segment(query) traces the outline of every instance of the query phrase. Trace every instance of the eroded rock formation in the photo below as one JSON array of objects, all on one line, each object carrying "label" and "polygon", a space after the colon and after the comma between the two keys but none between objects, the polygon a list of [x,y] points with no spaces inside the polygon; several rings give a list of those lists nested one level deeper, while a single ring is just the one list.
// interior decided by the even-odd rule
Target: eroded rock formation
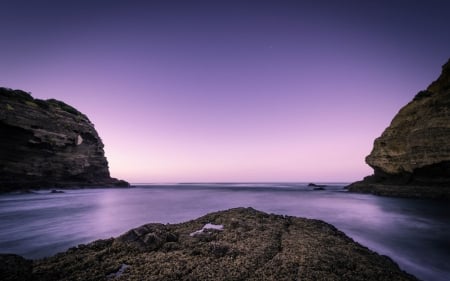
[{"label": "eroded rock formation", "polygon": [[44,100],[35,99],[29,94],[23,91],[0,88],[0,191],[5,191],[21,189],[59,187],[128,185],[128,183],[110,177],[107,160],[104,155],[103,144],[93,125],[86,116],[74,108],[62,102],[53,99],[44,101]]},{"label": "eroded rock formation", "polygon": [[[87,245],[82,245],[49,258],[33,261],[32,280],[217,280],[384,280],[417,280],[415,277],[404,272],[388,257],[379,255],[360,245],[332,226],[321,221],[285,216],[267,214],[250,208],[237,208],[226,211],[211,213],[195,220],[179,224],[148,224],[129,231],[116,239],[100,240]],[[204,226],[209,224],[216,227],[210,228]],[[199,229],[205,229],[199,234]]]},{"label": "eroded rock formation", "polygon": [[362,181],[353,184],[348,188],[352,191],[370,192],[385,195],[393,195],[415,197],[450,198],[450,59],[443,67],[441,76],[425,90],[418,93],[411,102],[401,109],[381,136],[375,140],[372,152],[366,157],[366,161],[374,170],[374,175],[367,177]]}]

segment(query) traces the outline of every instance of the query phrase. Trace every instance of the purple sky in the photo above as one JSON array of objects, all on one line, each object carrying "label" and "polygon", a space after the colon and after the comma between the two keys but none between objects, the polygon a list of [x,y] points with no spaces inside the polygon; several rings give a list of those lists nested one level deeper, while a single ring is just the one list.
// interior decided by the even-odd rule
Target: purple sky
[{"label": "purple sky", "polygon": [[420,90],[425,88],[440,74],[440,68],[450,56],[450,1],[135,1],[42,1],[2,0],[0,4],[0,86],[30,91],[35,98],[56,98],[76,107],[91,119],[103,140],[112,175],[133,182],[226,181],[350,181],[357,180],[373,172],[363,161],[370,152],[374,138],[380,135],[396,113]]}]

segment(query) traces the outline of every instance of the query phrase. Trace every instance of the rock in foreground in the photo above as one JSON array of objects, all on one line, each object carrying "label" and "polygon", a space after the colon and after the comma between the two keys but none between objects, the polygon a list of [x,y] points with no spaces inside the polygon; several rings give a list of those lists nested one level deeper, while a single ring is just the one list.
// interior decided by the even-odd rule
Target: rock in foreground
[{"label": "rock in foreground", "polygon": [[392,121],[390,125],[374,143],[373,151],[366,158],[366,163],[374,169],[374,175],[367,177],[362,181],[349,185],[349,191],[376,193],[374,194],[408,197],[421,197],[450,199],[450,59],[443,67],[441,76],[425,90],[418,93],[412,101],[402,108]]},{"label": "rock in foreground", "polygon": [[44,100],[35,99],[29,94],[23,91],[0,88],[0,191],[6,191],[35,188],[67,187],[82,186],[128,186],[128,183],[110,177],[107,160],[104,155],[103,144],[93,125],[87,117],[74,108],[62,102],[53,99],[44,101]]},{"label": "rock in foreground", "polygon": [[5,281],[25,281],[32,280],[32,261],[23,258],[17,255],[11,254],[0,254],[0,280]]},{"label": "rock in foreground", "polygon": [[100,240],[87,245],[82,245],[50,258],[33,261],[33,280],[366,280],[418,280],[414,277],[404,272],[388,257],[379,255],[360,245],[332,226],[321,221],[277,215],[271,215],[249,208],[238,208],[220,212],[212,213],[192,221],[175,225],[148,224],[129,231],[116,239]]}]

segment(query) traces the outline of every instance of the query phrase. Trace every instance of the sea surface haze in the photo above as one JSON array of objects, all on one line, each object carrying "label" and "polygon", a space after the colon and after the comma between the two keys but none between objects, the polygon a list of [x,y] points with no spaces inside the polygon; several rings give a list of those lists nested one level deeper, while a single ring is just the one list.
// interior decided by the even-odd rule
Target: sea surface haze
[{"label": "sea surface haze", "polygon": [[67,190],[62,193],[50,193],[49,189],[27,194],[4,194],[0,196],[0,252],[20,254],[28,258],[39,258],[55,254],[79,244],[120,235],[131,228],[150,222],[177,223],[196,218],[209,212],[238,207],[250,207],[270,213],[320,219],[332,224],[361,244],[379,253],[390,257],[399,264],[401,268],[424,280],[450,281],[450,211],[446,202],[425,200],[379,197],[371,195],[350,193],[343,190],[344,184],[326,184],[325,190],[317,191],[303,183],[211,183],[205,184],[186,183],[182,184],[163,184],[143,185],[127,189],[89,189]]}]

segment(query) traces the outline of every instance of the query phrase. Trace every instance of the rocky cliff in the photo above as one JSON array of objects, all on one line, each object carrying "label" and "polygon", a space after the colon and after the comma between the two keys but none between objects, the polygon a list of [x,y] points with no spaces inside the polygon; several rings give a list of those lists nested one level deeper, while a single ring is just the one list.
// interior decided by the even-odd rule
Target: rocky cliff
[{"label": "rocky cliff", "polygon": [[381,136],[375,140],[372,152],[366,157],[366,161],[374,170],[374,175],[367,177],[362,181],[353,184],[348,188],[352,191],[370,192],[385,195],[393,195],[415,197],[450,198],[450,59],[443,67],[441,76],[425,90],[418,93],[411,102],[401,109]]},{"label": "rocky cliff", "polygon": [[90,186],[110,186],[114,185],[125,186],[129,184],[110,177],[107,160],[104,155],[103,144],[92,124],[86,116],[74,108],[62,102],[53,99],[44,101],[44,100],[35,99],[29,94],[23,91],[0,88],[0,191],[7,191],[21,189],[59,187]]},{"label": "rocky cliff", "polygon": [[100,240],[87,245],[82,245],[52,257],[31,262],[14,255],[0,255],[0,276],[10,277],[1,280],[196,280],[372,280],[417,280],[415,277],[404,272],[388,257],[379,255],[360,245],[332,226],[321,221],[285,216],[267,214],[250,208],[238,208],[225,211],[212,213],[192,221],[179,224],[148,224],[129,231],[116,239]]}]

